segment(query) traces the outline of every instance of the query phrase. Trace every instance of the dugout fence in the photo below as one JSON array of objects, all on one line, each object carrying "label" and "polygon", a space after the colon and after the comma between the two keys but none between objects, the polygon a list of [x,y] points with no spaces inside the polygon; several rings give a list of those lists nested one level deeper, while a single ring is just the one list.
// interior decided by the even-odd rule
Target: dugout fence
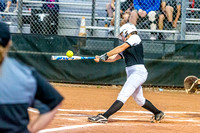
[{"label": "dugout fence", "polygon": [[[112,38],[86,37],[60,36],[55,35],[53,36],[46,35],[46,36],[23,34],[13,34],[12,36],[14,45],[9,52],[9,56],[15,57],[25,63],[35,67],[38,71],[50,81],[58,82],[75,83],[102,84],[113,84],[120,85],[124,84],[126,79],[125,68],[124,70],[125,65],[124,60],[120,60],[114,63],[96,63],[92,60],[70,61],[52,61],[51,58],[52,55],[65,55],[65,51],[69,49],[73,51],[75,55],[86,56],[93,56],[97,55],[102,54],[122,43],[118,39]],[[146,80],[145,85],[162,86],[177,86],[182,87],[184,78],[189,75],[194,75],[200,77],[199,69],[200,63],[199,59],[200,57],[200,40],[186,41],[156,41],[144,40],[143,42],[145,59],[145,64],[149,73],[147,81]]]}]

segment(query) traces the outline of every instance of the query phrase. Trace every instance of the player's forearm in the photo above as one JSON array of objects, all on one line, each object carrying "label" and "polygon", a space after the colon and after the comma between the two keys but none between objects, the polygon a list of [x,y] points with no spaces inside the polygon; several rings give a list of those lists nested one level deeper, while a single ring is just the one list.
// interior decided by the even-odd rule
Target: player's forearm
[{"label": "player's forearm", "polygon": [[34,122],[33,122],[28,125],[28,129],[30,133],[34,133],[37,132],[42,129],[46,127],[48,124],[53,118],[57,112],[57,110],[60,106],[59,104],[58,106],[53,109],[53,110],[47,113],[39,115]]},{"label": "player's forearm", "polygon": [[122,58],[121,57],[121,56],[117,54],[115,55],[114,55],[108,58],[105,62],[114,62]]},{"label": "player's forearm", "polygon": [[122,45],[115,48],[107,53],[108,57],[109,57],[122,52],[125,50],[122,46]]}]

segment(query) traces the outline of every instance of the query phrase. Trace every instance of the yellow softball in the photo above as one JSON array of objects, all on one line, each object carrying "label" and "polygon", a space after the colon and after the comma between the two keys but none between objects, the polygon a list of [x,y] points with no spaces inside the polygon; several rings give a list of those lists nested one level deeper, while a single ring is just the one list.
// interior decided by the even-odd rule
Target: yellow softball
[{"label": "yellow softball", "polygon": [[73,56],[73,51],[69,50],[66,52],[66,56],[71,57]]}]

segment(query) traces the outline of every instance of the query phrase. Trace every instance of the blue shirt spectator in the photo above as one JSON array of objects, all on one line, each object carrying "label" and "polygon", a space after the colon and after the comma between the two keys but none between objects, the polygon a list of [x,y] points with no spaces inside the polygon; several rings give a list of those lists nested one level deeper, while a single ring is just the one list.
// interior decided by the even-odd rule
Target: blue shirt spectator
[{"label": "blue shirt spectator", "polygon": [[[141,21],[146,21],[145,24],[146,25],[141,25],[142,28],[150,28],[151,30],[155,30],[157,29],[156,22],[156,14],[157,16],[159,9],[160,11],[160,6],[161,0],[134,0],[133,2],[135,10],[134,9],[131,13],[130,19],[129,17],[129,22],[135,25],[136,27],[138,19],[140,18],[141,22],[139,23],[142,24],[144,23]],[[151,35],[150,39],[155,40],[156,38],[154,34],[155,33],[151,33]],[[143,18],[148,18],[148,20],[147,21]]]},{"label": "blue shirt spectator", "polygon": [[137,10],[141,9],[146,11],[147,13],[147,14],[151,11],[158,11],[160,8],[160,2],[162,1],[158,0],[134,0],[134,8]]}]

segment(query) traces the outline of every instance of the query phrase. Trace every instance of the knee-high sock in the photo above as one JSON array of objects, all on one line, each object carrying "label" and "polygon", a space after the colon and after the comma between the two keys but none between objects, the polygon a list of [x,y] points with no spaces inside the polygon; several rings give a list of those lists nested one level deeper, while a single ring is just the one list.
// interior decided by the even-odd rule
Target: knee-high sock
[{"label": "knee-high sock", "polygon": [[157,114],[161,111],[157,109],[151,102],[146,99],[145,103],[142,107],[146,109],[154,114]]},{"label": "knee-high sock", "polygon": [[119,110],[120,110],[124,103],[118,100],[116,100],[113,104],[103,115],[103,116],[107,118]]}]

